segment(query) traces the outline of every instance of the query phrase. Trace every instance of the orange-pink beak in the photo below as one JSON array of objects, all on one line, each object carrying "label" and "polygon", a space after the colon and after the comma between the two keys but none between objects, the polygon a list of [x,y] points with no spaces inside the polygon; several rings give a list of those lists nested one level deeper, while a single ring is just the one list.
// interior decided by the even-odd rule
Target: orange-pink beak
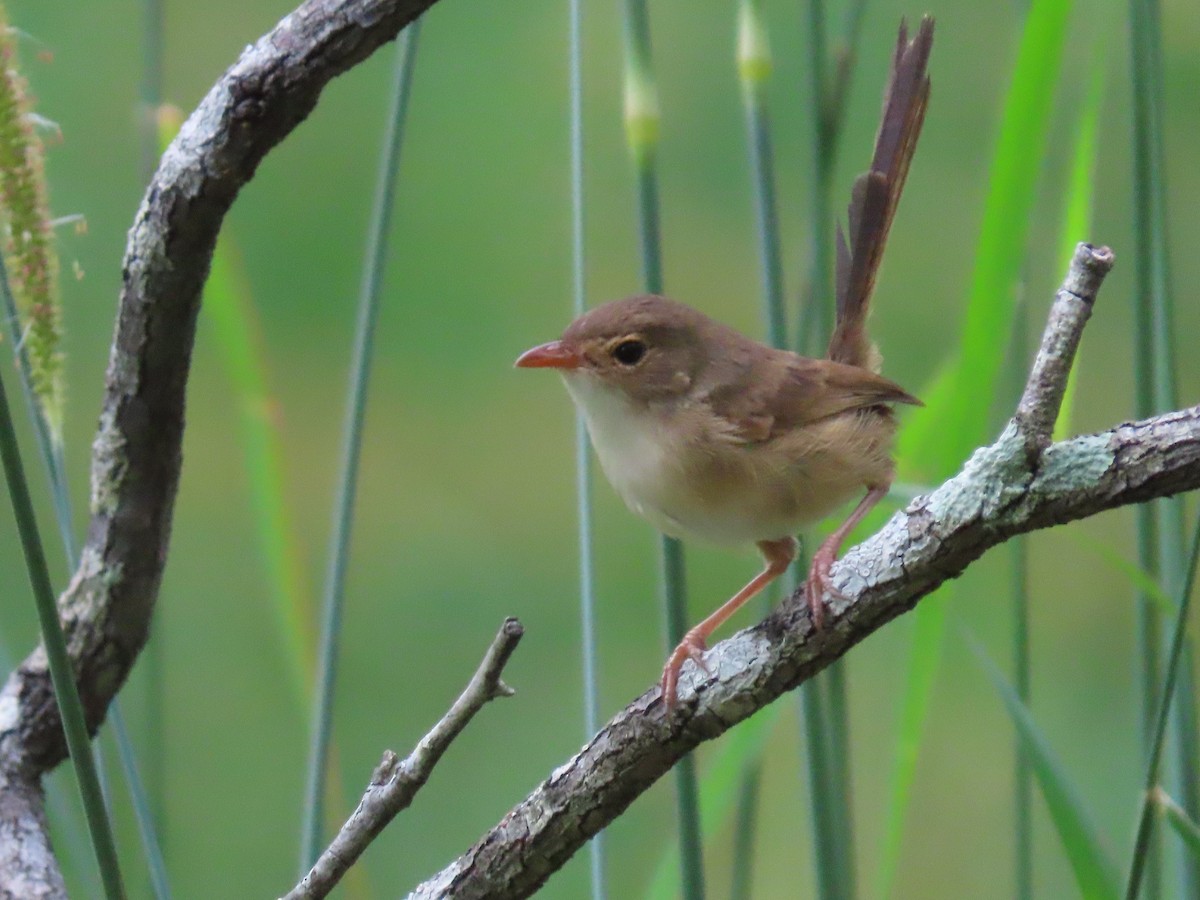
[{"label": "orange-pink beak", "polygon": [[574,369],[579,367],[583,361],[582,356],[574,349],[560,341],[555,340],[535,347],[522,354],[515,362],[515,367],[528,368],[543,368]]}]

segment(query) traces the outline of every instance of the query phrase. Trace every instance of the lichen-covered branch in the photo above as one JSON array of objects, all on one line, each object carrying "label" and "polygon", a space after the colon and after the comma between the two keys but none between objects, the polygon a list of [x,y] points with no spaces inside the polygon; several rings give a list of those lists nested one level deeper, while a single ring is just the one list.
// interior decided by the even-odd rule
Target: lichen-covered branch
[{"label": "lichen-covered branch", "polygon": [[898,513],[874,536],[849,552],[833,570],[834,582],[849,599],[832,599],[824,628],[813,628],[802,588],[761,623],[713,647],[704,660],[712,676],[689,662],[681,674],[678,708],[668,716],[656,686],[634,701],[459,859],[413,892],[412,898],[525,897],[533,892],[586,842],[700,742],[710,740],[817,673],[877,629],[903,613],[988,550],[1015,535],[1082,518],[1103,510],[1200,487],[1200,406],[1047,446],[1073,355],[1098,288],[1113,263],[1111,251],[1081,243],[1055,302],[1018,414],[995,443],[976,452],[958,475]]},{"label": "lichen-covered branch", "polygon": [[[308,0],[245,52],[208,93],[164,155],[130,230],[123,270],[123,280],[98,432],[94,442],[89,529],[78,569],[59,604],[89,726],[96,729],[146,640],[166,556],[179,475],[185,392],[200,296],[221,222],[234,199],[268,152],[311,112],[326,84],[392,39],[435,0]],[[65,745],[44,656],[39,648],[25,659],[0,690],[0,835],[39,831],[45,824],[28,817],[36,803],[8,803],[10,797],[38,790],[37,778],[64,758]],[[0,860],[0,895],[43,896],[20,891],[21,868]],[[37,883],[62,885],[57,873],[47,873]]]},{"label": "lichen-covered branch", "polygon": [[716,645],[705,658],[712,678],[688,663],[681,678],[679,710],[668,719],[655,686],[620,712],[578,754],[564,764],[461,857],[413,893],[412,898],[527,897],[587,841],[702,741],[711,740],[816,673],[883,625],[902,614],[989,549],[1018,534],[1083,518],[1103,510],[1200,487],[1200,406],[1051,445],[1031,468],[1018,430],[1012,424],[995,444],[977,451],[960,474],[897,514],[875,536],[847,553],[833,571],[837,585],[854,599],[832,604],[823,629],[814,630],[802,595],[794,595],[761,623]]}]

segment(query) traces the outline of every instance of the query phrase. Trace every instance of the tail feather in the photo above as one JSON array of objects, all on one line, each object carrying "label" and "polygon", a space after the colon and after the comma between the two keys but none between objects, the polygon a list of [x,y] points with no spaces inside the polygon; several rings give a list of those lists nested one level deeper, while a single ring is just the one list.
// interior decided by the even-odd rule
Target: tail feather
[{"label": "tail feather", "polygon": [[848,211],[849,241],[839,225],[837,230],[836,323],[827,354],[830,359],[878,371],[880,358],[866,331],[869,303],[885,245],[922,126],[931,85],[926,71],[933,40],[933,19],[926,15],[910,42],[905,21],[900,27],[871,168],[855,181]]}]

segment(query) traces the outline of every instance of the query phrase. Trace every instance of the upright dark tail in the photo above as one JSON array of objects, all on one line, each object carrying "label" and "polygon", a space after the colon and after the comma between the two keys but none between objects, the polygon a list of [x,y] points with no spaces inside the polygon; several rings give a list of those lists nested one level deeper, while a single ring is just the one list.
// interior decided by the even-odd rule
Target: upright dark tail
[{"label": "upright dark tail", "polygon": [[932,46],[934,21],[925,15],[914,38],[908,41],[906,21],[901,22],[871,168],[855,181],[849,211],[850,244],[839,223],[837,230],[836,300],[836,324],[828,349],[829,359],[878,371],[881,360],[866,331],[869,303],[889,231],[917,143],[931,89],[926,69]]}]

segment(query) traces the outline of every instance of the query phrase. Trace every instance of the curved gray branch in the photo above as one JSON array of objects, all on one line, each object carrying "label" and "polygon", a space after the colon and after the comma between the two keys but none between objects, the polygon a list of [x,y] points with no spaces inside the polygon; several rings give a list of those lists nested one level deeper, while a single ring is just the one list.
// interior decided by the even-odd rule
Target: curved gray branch
[{"label": "curved gray branch", "polygon": [[[223,217],[264,156],[312,111],[325,85],[391,39],[435,0],[308,0],[245,52],[207,94],[165,154],[148,188],[128,238],[118,312],[93,458],[89,528],[78,569],[58,604],[89,725],[94,732],[145,643],[167,553],[173,506],[179,480],[185,392],[201,291]],[[10,676],[0,693],[0,836],[38,834],[48,847],[39,803],[23,801],[40,794],[39,776],[65,758],[65,744],[44,655],[38,648]],[[48,871],[35,883],[49,885],[45,892],[24,893],[24,869],[0,858],[0,891],[23,897],[61,895],[61,876]]]}]

